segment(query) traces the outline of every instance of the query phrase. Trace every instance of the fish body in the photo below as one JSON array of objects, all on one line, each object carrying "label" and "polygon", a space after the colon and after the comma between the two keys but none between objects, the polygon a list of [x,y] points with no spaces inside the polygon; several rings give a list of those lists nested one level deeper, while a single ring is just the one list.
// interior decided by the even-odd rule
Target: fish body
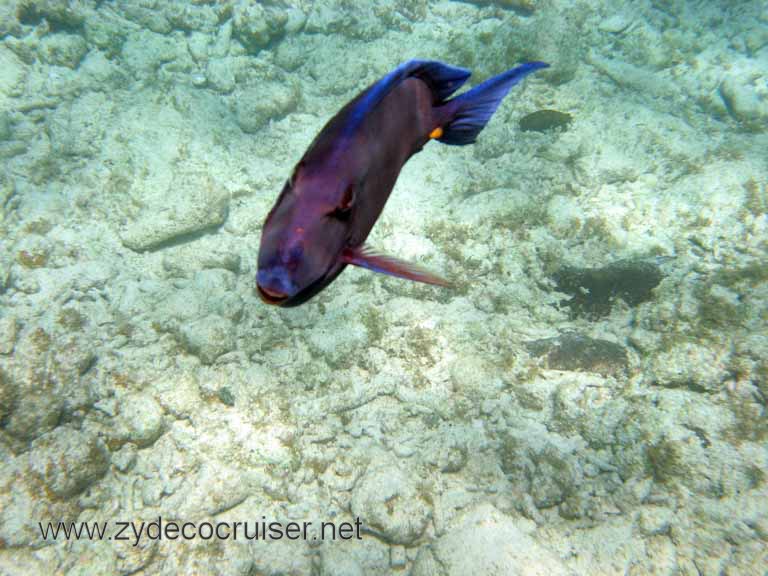
[{"label": "fish body", "polygon": [[346,104],[322,129],[296,166],[264,223],[258,259],[257,288],[262,300],[270,304],[293,306],[303,303],[327,286],[350,264],[408,279],[439,285],[449,285],[446,280],[416,265],[377,253],[364,244],[386,203],[402,168],[411,156],[432,139],[448,144],[463,145],[473,142],[511,87],[528,74],[547,65],[540,62],[527,63],[490,79],[462,95],[448,99],[471,75],[468,70],[432,61],[412,60],[401,65]]}]

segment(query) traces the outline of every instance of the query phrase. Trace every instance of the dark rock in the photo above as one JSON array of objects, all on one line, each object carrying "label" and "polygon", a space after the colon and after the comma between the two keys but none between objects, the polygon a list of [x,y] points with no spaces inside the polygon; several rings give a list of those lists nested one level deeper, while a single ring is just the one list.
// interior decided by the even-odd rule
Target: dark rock
[{"label": "dark rock", "polygon": [[234,406],[235,402],[235,397],[230,388],[225,386],[218,390],[218,397],[221,402],[230,407]]},{"label": "dark rock", "polygon": [[65,0],[23,0],[18,3],[16,17],[22,24],[35,26],[45,20],[52,31],[75,31],[81,28],[85,18],[79,3],[69,2]]},{"label": "dark rock", "polygon": [[568,303],[573,313],[599,317],[608,314],[614,300],[619,297],[630,306],[635,306],[652,298],[652,291],[660,282],[664,275],[656,263],[645,260],[621,260],[599,268],[581,268],[566,266],[557,271],[553,276],[558,291],[573,295]]},{"label": "dark rock", "polygon": [[526,347],[531,355],[544,358],[545,367],[550,369],[574,371],[594,372],[607,376],[625,372],[628,366],[627,350],[621,345],[605,340],[595,339],[576,333],[566,333],[557,337],[537,340],[526,343]]},{"label": "dark rock", "polygon": [[514,11],[523,16],[529,16],[534,13],[536,6],[535,0],[463,0],[464,2],[480,6],[493,6]]},{"label": "dark rock", "polygon": [[534,112],[523,117],[519,122],[520,129],[523,131],[533,131],[544,132],[553,128],[566,127],[573,120],[572,115],[549,109],[545,109]]}]

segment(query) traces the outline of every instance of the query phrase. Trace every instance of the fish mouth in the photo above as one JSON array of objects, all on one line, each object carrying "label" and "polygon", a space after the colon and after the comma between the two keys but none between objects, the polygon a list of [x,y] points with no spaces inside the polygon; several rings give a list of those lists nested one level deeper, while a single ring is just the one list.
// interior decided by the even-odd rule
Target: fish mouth
[{"label": "fish mouth", "polygon": [[289,297],[288,295],[281,292],[267,289],[257,284],[257,288],[260,298],[266,303],[274,305],[282,305]]},{"label": "fish mouth", "polygon": [[305,302],[319,292],[333,280],[346,267],[346,263],[337,263],[311,283],[292,295],[286,294],[277,290],[265,288],[256,281],[256,287],[259,295],[262,301],[268,304],[284,307],[295,307]]}]

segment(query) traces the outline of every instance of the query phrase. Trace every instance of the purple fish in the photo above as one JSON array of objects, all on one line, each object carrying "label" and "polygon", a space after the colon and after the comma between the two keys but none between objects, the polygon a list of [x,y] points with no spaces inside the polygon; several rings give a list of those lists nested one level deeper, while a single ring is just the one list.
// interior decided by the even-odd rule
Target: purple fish
[{"label": "purple fish", "polygon": [[431,139],[450,145],[464,145],[473,143],[510,89],[527,75],[548,65],[542,62],[529,62],[489,79],[459,96],[448,99],[470,77],[471,71],[434,61],[411,60],[399,66],[345,105],[324,127],[296,166],[264,223],[258,259],[257,287],[260,297],[269,304],[293,306],[303,303],[327,286],[350,264],[411,280],[444,286],[450,285],[445,279],[417,265],[381,254],[363,244],[381,213],[404,164]]}]

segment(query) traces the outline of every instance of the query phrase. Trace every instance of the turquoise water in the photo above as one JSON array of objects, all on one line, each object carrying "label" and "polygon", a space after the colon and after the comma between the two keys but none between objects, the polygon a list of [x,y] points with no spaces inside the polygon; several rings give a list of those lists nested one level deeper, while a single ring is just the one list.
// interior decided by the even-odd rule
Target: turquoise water
[{"label": "turquoise water", "polygon": [[[764,574],[768,559],[768,415],[768,283],[768,10],[763,2],[444,1],[204,2],[5,0],[0,15],[0,574],[448,575],[467,574]],[[452,287],[429,286],[351,266],[318,295],[296,309],[267,306],[254,286],[262,224],[294,166],[328,119],[360,91],[412,57],[470,68],[469,88],[526,60],[551,64],[514,87],[473,145],[458,147],[430,142],[407,163],[368,241],[371,247],[449,278]]]}]

